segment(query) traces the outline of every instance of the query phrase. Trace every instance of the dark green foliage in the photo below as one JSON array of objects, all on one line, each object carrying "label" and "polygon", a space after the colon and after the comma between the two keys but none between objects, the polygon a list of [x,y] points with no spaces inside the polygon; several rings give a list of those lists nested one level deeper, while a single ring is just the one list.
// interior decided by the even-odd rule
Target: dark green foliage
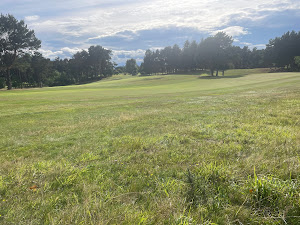
[{"label": "dark green foliage", "polygon": [[118,75],[119,74],[125,73],[125,67],[123,66],[117,66],[114,70],[114,74]]},{"label": "dark green foliage", "polygon": [[4,88],[5,86],[5,79],[1,77],[0,78],[0,89]]},{"label": "dark green foliage", "polygon": [[5,75],[6,83],[8,90],[12,89],[12,85],[11,70],[17,58],[22,55],[25,51],[32,50],[37,50],[41,45],[41,41],[36,38],[33,30],[29,30],[23,20],[19,21],[10,14],[6,15],[1,14],[0,17],[0,67],[6,72]]},{"label": "dark green foliage", "polygon": [[89,78],[93,80],[97,80],[103,76],[106,77],[106,75],[112,75],[112,63],[110,62],[111,56],[111,50],[104,49],[104,48],[98,45],[96,46],[90,46],[88,50],[87,63],[86,63],[89,68],[88,69],[90,72]]},{"label": "dark green foliage", "polygon": [[37,86],[39,87],[43,87],[43,83],[46,81],[47,77],[48,74],[49,76],[50,68],[50,60],[43,57],[42,54],[38,53],[35,53],[32,58],[31,63],[31,68],[32,66],[34,80],[37,82]]},{"label": "dark green foliage", "polygon": [[138,67],[136,63],[136,60],[134,59],[130,59],[126,61],[125,72],[130,74],[133,75],[137,75],[138,71]]},{"label": "dark green foliage", "polygon": [[[91,46],[88,52],[84,50],[73,55],[72,59],[63,59],[57,58],[53,61],[44,57],[41,53],[36,52],[32,55],[26,54],[17,56],[13,66],[10,71],[12,83],[12,87],[16,88],[31,87],[56,86],[85,83],[99,80],[112,75],[114,70],[114,65],[111,61],[111,51],[99,46]],[[0,77],[4,77],[6,73],[2,71]]]},{"label": "dark green foliage", "polygon": [[247,47],[241,48],[237,46],[232,46],[233,38],[222,32],[220,32],[215,35],[202,40],[199,44],[195,41],[190,42],[186,41],[182,49],[177,45],[165,47],[164,49],[155,51],[147,50],[140,70],[141,74],[155,74],[159,73],[166,74],[170,74],[180,72],[189,72],[199,70],[203,71],[208,69],[213,76],[215,71],[217,77],[220,70],[224,76],[224,71],[229,69],[236,68],[242,69],[249,68],[264,67],[264,50],[257,50],[255,47],[252,51]]},{"label": "dark green foliage", "polygon": [[205,68],[205,69],[209,69],[211,73],[211,75],[213,75],[215,70],[216,70],[216,76],[218,76],[218,71],[221,70],[225,70],[227,66],[230,61],[229,56],[228,58],[230,48],[233,41],[233,39],[221,31],[220,33],[218,33],[214,36],[201,41],[199,45],[199,52],[200,56],[199,58],[202,62]]},{"label": "dark green foliage", "polygon": [[276,37],[275,39],[271,39],[268,44],[266,50],[266,58],[267,62],[271,65],[273,64],[277,67],[286,67],[288,71],[289,70],[295,70],[296,65],[294,60],[296,56],[300,56],[300,32],[299,32],[291,31],[293,32],[289,32],[285,33],[282,37]]},{"label": "dark green foliage", "polygon": [[91,46],[87,51],[83,50],[74,54],[70,60],[61,60],[60,64],[65,64],[65,66],[61,66],[62,69],[57,71],[62,72],[69,73],[72,81],[69,82],[74,83],[83,83],[95,81],[99,80],[105,77],[111,76],[113,73],[113,69],[114,65],[111,61],[111,50],[104,49],[104,48],[98,45],[96,46]]}]

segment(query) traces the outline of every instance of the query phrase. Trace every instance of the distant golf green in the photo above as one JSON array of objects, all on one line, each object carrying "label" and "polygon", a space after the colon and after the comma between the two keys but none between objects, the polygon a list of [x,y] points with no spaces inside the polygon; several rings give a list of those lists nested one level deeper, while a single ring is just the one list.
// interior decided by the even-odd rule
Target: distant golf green
[{"label": "distant golf green", "polygon": [[213,224],[300,224],[300,73],[266,73],[265,69],[248,70],[231,70],[226,72],[224,77],[211,77],[207,75],[163,75],[139,77],[119,75],[94,83],[76,86],[0,91],[0,224]]}]

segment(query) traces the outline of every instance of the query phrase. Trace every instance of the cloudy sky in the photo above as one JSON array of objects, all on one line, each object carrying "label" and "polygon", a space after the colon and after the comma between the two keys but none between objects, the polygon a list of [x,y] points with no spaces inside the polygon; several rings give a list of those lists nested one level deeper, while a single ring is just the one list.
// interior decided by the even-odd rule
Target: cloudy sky
[{"label": "cloudy sky", "polygon": [[24,19],[30,29],[34,29],[37,37],[42,41],[42,47],[40,51],[45,57],[54,58],[58,56],[62,58],[68,57],[82,49],[86,49],[92,45],[100,45],[113,50],[113,60],[121,65],[129,58],[136,58],[138,62],[142,61],[146,49],[155,49],[178,43],[181,47],[185,40],[200,40],[219,31],[223,31],[234,37],[235,45],[264,48],[270,39],[292,30],[300,31],[300,0],[168,0],[128,0],[124,1],[118,0],[37,0],[0,0],[0,13],[5,14],[10,13],[18,19]]}]

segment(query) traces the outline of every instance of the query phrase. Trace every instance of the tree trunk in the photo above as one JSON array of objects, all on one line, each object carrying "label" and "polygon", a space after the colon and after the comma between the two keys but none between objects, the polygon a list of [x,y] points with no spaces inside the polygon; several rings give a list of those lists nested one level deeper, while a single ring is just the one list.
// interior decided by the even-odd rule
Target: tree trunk
[{"label": "tree trunk", "polygon": [[212,76],[214,76],[214,69],[210,69],[211,75]]},{"label": "tree trunk", "polygon": [[12,88],[12,84],[11,80],[10,69],[7,69],[6,74],[6,80],[7,90],[11,90]]},{"label": "tree trunk", "polygon": [[216,76],[218,76],[218,69],[216,72]]},{"label": "tree trunk", "polygon": [[23,84],[22,77],[19,69],[18,72],[21,84],[21,89],[23,89]]},{"label": "tree trunk", "polygon": [[225,73],[225,72],[223,69],[222,74],[223,77]]}]

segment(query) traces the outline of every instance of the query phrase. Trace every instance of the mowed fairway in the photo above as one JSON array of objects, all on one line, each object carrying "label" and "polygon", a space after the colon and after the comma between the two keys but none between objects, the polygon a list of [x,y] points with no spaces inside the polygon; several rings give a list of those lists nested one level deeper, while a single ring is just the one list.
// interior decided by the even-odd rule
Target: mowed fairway
[{"label": "mowed fairway", "polygon": [[24,90],[0,91],[0,224],[208,224],[212,223],[223,224],[264,224],[300,224],[300,73],[262,73],[258,70],[236,70],[219,79],[195,75],[171,75],[142,77],[114,76],[106,80],[86,85]]}]

